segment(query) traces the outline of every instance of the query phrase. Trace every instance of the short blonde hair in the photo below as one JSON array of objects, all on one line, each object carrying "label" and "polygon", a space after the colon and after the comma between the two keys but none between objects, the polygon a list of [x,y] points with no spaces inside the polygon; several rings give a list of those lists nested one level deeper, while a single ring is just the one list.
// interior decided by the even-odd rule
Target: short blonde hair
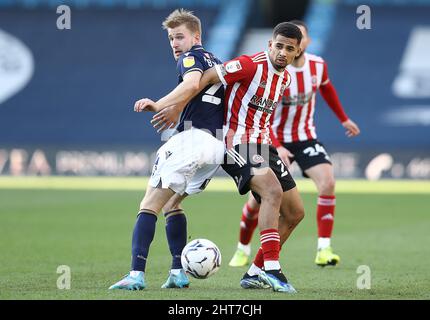
[{"label": "short blonde hair", "polygon": [[164,30],[175,28],[181,25],[185,25],[191,32],[196,33],[202,34],[201,26],[201,22],[199,18],[194,15],[192,11],[189,11],[181,8],[174,11],[163,21],[162,25]]}]

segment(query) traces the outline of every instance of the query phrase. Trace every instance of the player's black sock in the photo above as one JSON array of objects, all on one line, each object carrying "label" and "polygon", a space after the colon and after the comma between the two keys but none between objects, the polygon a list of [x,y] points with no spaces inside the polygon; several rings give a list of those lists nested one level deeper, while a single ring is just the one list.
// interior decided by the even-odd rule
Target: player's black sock
[{"label": "player's black sock", "polygon": [[274,276],[284,283],[288,283],[288,281],[287,279],[280,269],[278,270],[273,270],[265,271],[266,274],[270,274]]},{"label": "player's black sock", "polygon": [[181,255],[182,251],[186,244],[187,238],[187,222],[186,217],[182,209],[178,209],[165,213],[166,221],[166,234],[169,246],[170,251],[172,255],[172,265],[171,269],[182,269],[181,260]]},{"label": "player's black sock", "polygon": [[157,218],[156,214],[152,211],[148,210],[143,210],[139,212],[136,223],[134,228],[132,240],[132,261],[131,270],[138,271],[145,271],[147,257],[149,252],[149,248],[155,234],[155,230]]}]

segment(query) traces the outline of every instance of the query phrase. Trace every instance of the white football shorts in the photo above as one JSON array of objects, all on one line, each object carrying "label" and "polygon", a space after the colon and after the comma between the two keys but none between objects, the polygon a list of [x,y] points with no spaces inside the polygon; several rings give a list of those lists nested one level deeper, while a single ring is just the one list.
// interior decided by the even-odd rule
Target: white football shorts
[{"label": "white football shorts", "polygon": [[225,149],[223,141],[217,139],[209,133],[196,128],[192,128],[173,135],[157,152],[157,155],[149,182],[150,186],[155,188],[159,187],[172,189],[176,193],[182,195],[187,192],[188,196],[203,191],[223,161],[224,157]]}]

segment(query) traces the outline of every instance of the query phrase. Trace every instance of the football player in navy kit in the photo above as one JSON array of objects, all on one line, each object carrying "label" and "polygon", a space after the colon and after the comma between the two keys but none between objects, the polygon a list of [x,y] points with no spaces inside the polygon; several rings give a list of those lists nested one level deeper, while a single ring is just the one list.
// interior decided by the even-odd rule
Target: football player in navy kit
[{"label": "football player in navy kit", "polygon": [[216,138],[218,129],[218,136],[222,137],[224,88],[220,84],[209,86],[199,92],[199,85],[203,72],[221,62],[201,46],[201,22],[191,11],[180,9],[171,13],[163,23],[163,28],[167,30],[169,39],[177,65],[180,84],[171,92],[156,102],[146,98],[136,102],[134,110],[138,112],[147,111],[157,112],[170,104],[170,97],[179,93],[185,104],[191,97],[195,96],[186,106],[182,113],[175,133],[157,152],[157,156],[144,198],[141,202],[132,238],[132,261],[130,273],[109,288],[114,289],[140,290],[146,287],[144,274],[150,245],[154,237],[156,223],[159,212],[163,211],[166,218],[166,233],[173,260],[169,276],[161,288],[181,288],[188,287],[189,281],[181,265],[181,252],[187,241],[186,219],[180,203],[186,196],[202,192],[223,161],[225,150],[223,141]]}]

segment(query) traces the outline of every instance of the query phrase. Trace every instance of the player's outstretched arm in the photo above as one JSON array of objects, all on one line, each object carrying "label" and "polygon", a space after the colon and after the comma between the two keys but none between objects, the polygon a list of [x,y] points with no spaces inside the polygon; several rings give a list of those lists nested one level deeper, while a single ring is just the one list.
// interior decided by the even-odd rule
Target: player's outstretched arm
[{"label": "player's outstretched arm", "polygon": [[202,77],[200,81],[200,86],[201,90],[202,90],[209,85],[221,82],[219,75],[217,71],[217,67],[219,69],[220,66],[216,66],[209,69],[204,72]]},{"label": "player's outstretched arm", "polygon": [[155,129],[159,132],[175,127],[178,121],[180,114],[191,99],[193,98],[200,92],[210,84],[214,84],[220,82],[218,75],[214,66],[204,72],[199,82],[199,86],[197,91],[189,98],[181,104],[177,104],[165,107],[155,115],[151,121]]},{"label": "player's outstretched arm", "polygon": [[326,102],[335,114],[344,127],[347,129],[346,134],[348,137],[352,137],[357,136],[360,132],[359,127],[352,120],[348,118],[341,104],[336,90],[334,86],[331,82],[328,75],[328,70],[327,65],[325,62],[324,65],[322,80],[322,83],[319,90],[322,96]]},{"label": "player's outstretched arm", "polygon": [[155,102],[149,99],[143,99],[136,102],[135,107],[135,111],[138,112],[149,111],[158,112],[169,106],[173,106],[175,105],[184,107],[192,98],[195,95],[199,92],[199,84],[202,74],[196,71],[187,73],[184,77],[184,81],[180,83],[177,87],[168,94],[162,98]]},{"label": "player's outstretched arm", "polygon": [[360,132],[359,127],[352,120],[348,118],[340,102],[339,98],[335,89],[331,82],[328,82],[320,87],[320,92],[322,96],[326,102],[336,115],[341,123],[343,127],[347,128],[346,134],[348,137],[352,137],[357,136]]}]

